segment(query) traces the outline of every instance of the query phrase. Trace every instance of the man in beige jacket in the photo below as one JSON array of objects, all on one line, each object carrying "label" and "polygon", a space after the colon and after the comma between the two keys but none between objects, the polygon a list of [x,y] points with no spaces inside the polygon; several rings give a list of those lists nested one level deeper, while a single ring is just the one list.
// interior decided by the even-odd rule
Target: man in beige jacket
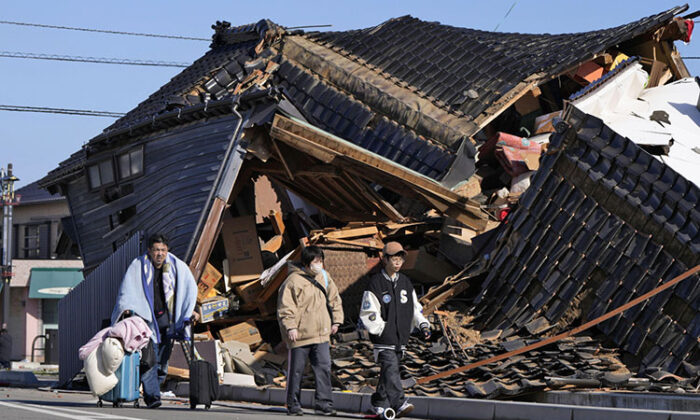
[{"label": "man in beige jacket", "polygon": [[303,249],[301,255],[301,266],[289,263],[289,274],[279,291],[277,312],[282,336],[289,349],[288,358],[287,391],[287,415],[303,415],[300,402],[301,381],[307,358],[310,360],[316,381],[315,400],[315,413],[332,417],[336,412],[333,407],[330,373],[331,364],[330,353],[330,335],[336,333],[343,320],[342,302],[336,286],[323,266],[324,252],[316,246],[310,246]]}]

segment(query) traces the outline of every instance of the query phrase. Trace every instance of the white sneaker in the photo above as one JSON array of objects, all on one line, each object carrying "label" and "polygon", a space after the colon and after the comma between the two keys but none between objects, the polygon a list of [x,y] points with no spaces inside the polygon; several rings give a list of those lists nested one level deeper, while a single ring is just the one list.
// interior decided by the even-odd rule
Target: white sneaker
[{"label": "white sneaker", "polygon": [[372,409],[373,413],[380,417],[384,414],[385,408],[383,407],[372,407]]},{"label": "white sneaker", "polygon": [[414,408],[414,405],[410,403],[406,400],[397,411],[396,414],[396,418],[406,416],[412,412]]},{"label": "white sneaker", "polygon": [[382,419],[394,419],[396,415],[393,409],[389,408],[379,407],[372,407],[372,410],[377,417],[377,418]]}]

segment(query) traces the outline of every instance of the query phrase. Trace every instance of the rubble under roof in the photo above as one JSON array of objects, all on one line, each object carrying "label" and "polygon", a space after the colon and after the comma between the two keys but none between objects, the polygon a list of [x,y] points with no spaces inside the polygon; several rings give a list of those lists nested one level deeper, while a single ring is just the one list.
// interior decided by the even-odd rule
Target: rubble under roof
[{"label": "rubble under roof", "polygon": [[[358,301],[367,273],[376,268],[383,242],[399,239],[414,259],[406,265],[436,326],[433,343],[410,342],[404,377],[411,394],[464,397],[507,398],[543,388],[608,386],[652,390],[693,390],[697,385],[700,287],[696,276],[598,326],[593,337],[570,338],[550,346],[431,383],[416,384],[420,378],[518,348],[601,315],[699,263],[700,248],[697,173],[685,158],[695,147],[697,125],[675,123],[692,98],[687,72],[672,42],[691,34],[682,6],[614,28],[576,34],[540,35],[485,32],[400,17],[368,29],[318,33],[290,32],[268,20],[237,27],[217,21],[210,51],[75,153],[39,183],[79,204],[74,226],[84,259],[93,269],[136,230],[161,230],[175,238],[172,250],[187,260],[200,284],[199,308],[207,320],[198,326],[199,338],[256,351],[247,369],[232,359],[226,369],[255,373],[259,383],[281,385],[284,354],[274,316],[277,289],[286,276],[286,262],[297,260],[301,247],[315,243],[327,252],[328,269],[340,288],[348,316],[343,340],[335,346],[335,386],[358,390],[371,384],[374,373],[367,342],[354,333]],[[647,84],[627,91],[629,103],[641,98],[664,113],[644,126],[660,124],[660,143],[634,137],[641,127],[629,123],[634,106],[585,110],[584,101],[599,103],[607,85],[627,74]],[[143,178],[132,177],[101,189],[88,188],[87,168],[135,146],[144,148]],[[167,217],[158,218],[163,190],[144,180],[156,174],[188,199],[172,200]],[[240,248],[256,262],[242,272],[235,251]],[[629,139],[614,132],[627,123]],[[673,106],[682,92],[683,107]]]}]

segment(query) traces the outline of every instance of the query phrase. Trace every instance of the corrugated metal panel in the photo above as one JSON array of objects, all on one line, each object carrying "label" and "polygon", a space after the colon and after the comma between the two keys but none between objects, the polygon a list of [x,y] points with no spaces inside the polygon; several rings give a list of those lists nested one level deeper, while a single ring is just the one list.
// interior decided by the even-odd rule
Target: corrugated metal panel
[{"label": "corrugated metal panel", "polygon": [[[85,266],[90,267],[101,262],[115,249],[113,243],[125,239],[133,232],[140,230],[148,234],[156,232],[164,233],[169,238],[171,252],[183,259],[201,213],[207,205],[207,200],[225,153],[238,122],[236,116],[228,116],[162,131],[150,136],[133,140],[130,147],[144,143],[144,175],[122,184],[131,186],[133,192],[113,201],[105,202],[102,197],[103,191],[89,191],[85,175],[68,184],[67,194],[79,236]],[[127,208],[133,210],[135,215],[119,225],[119,213]]]},{"label": "corrugated metal panel", "polygon": [[142,234],[139,230],[85,278],[86,279],[59,301],[59,382],[61,386],[66,385],[83,368],[83,363],[78,357],[78,349],[97,333],[102,327],[103,320],[110,318],[123,276],[132,260],[141,254],[141,244]]}]

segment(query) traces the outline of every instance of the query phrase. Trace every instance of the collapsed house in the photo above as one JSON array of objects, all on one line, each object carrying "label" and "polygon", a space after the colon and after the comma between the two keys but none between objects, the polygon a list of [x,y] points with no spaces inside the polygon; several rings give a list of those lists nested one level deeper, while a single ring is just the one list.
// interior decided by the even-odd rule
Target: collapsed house
[{"label": "collapsed house", "polygon": [[[687,153],[678,166],[670,152],[660,159],[644,149],[661,145],[639,145],[617,133],[600,119],[579,109],[580,98],[572,101],[556,134],[551,137],[549,155],[543,158],[540,169],[502,232],[480,295],[476,300],[485,328],[520,328],[540,316],[561,329],[596,318],[696,266],[700,261],[700,214],[697,209],[698,185],[688,179],[696,178],[700,155],[697,150],[700,126],[696,125],[680,143],[670,145],[667,137],[664,146]],[[597,326],[613,344],[639,359],[634,364],[643,368],[657,366],[676,373],[683,364],[696,367],[700,361],[697,339],[700,334],[700,291],[696,277],[692,278]],[[700,80],[691,78],[672,83],[668,88],[680,88],[693,95],[692,102],[678,101],[684,106],[694,106],[700,97]],[[682,126],[681,116],[687,115],[700,122],[700,108],[675,114],[668,126]],[[597,88],[613,84],[620,79],[613,77]],[[694,151],[683,140],[694,141]]]},{"label": "collapsed house", "polygon": [[[537,248],[521,231],[524,217],[549,228],[552,234],[564,237],[566,225],[551,227],[541,213],[525,217],[537,197],[548,203],[565,175],[552,169],[562,146],[549,137],[561,116],[571,122],[572,110],[562,115],[567,98],[635,57],[648,75],[647,88],[690,76],[672,42],[690,39],[692,25],[678,15],[688,10],[685,5],[616,28],[576,34],[534,35],[485,32],[400,17],[368,29],[339,32],[292,32],[269,21],[237,27],[217,21],[210,51],[46,175],[40,185],[67,197],[72,212],[66,228],[80,248],[87,272],[97,272],[140,232],[162,232],[170,238],[170,251],[187,261],[199,283],[199,306],[204,321],[197,328],[213,356],[229,370],[250,372],[253,362],[283,363],[274,313],[276,292],[286,274],[286,262],[295,260],[302,246],[315,243],[327,250],[326,266],[338,283],[348,318],[346,330],[353,329],[364,275],[377,266],[383,240],[398,239],[409,249],[408,271],[424,288],[449,280],[423,296],[429,313],[464,292],[471,282],[454,275],[466,264],[481,259],[488,250],[490,271],[478,300],[480,314],[488,328],[522,327],[545,310],[556,323],[585,288],[611,284],[608,271],[598,271],[593,281],[587,281],[596,264],[554,265],[573,285],[564,287],[538,264],[523,264],[509,255],[529,257],[520,247]],[[62,326],[61,350],[67,359],[77,358],[77,348],[98,329],[111,310],[111,302],[106,302],[79,325]],[[674,265],[678,271],[697,262],[697,200],[690,200],[688,241],[659,240],[658,247],[671,245],[687,257]],[[697,326],[697,307],[685,306],[681,312],[664,314],[683,327]],[[522,272],[543,278],[535,284],[550,292],[545,300],[534,287],[515,279]],[[559,249],[538,255],[576,260],[567,241]],[[61,363],[61,382],[69,381],[77,372],[75,364]],[[628,217],[645,218],[637,213],[619,216],[617,207],[608,210],[616,223],[625,224]],[[555,206],[579,206],[562,191]],[[592,235],[566,239],[588,244],[597,241]],[[96,292],[74,291],[87,299],[100,299]],[[594,186],[576,196],[602,194]],[[614,344],[627,346],[627,330]],[[497,293],[509,299],[487,305]],[[644,349],[630,353],[648,355],[651,340]],[[634,266],[620,261],[620,271]],[[689,347],[678,363],[691,356]],[[337,381],[349,380],[341,371]],[[680,196],[695,192],[689,186]],[[611,335],[614,325],[601,331]]]}]

